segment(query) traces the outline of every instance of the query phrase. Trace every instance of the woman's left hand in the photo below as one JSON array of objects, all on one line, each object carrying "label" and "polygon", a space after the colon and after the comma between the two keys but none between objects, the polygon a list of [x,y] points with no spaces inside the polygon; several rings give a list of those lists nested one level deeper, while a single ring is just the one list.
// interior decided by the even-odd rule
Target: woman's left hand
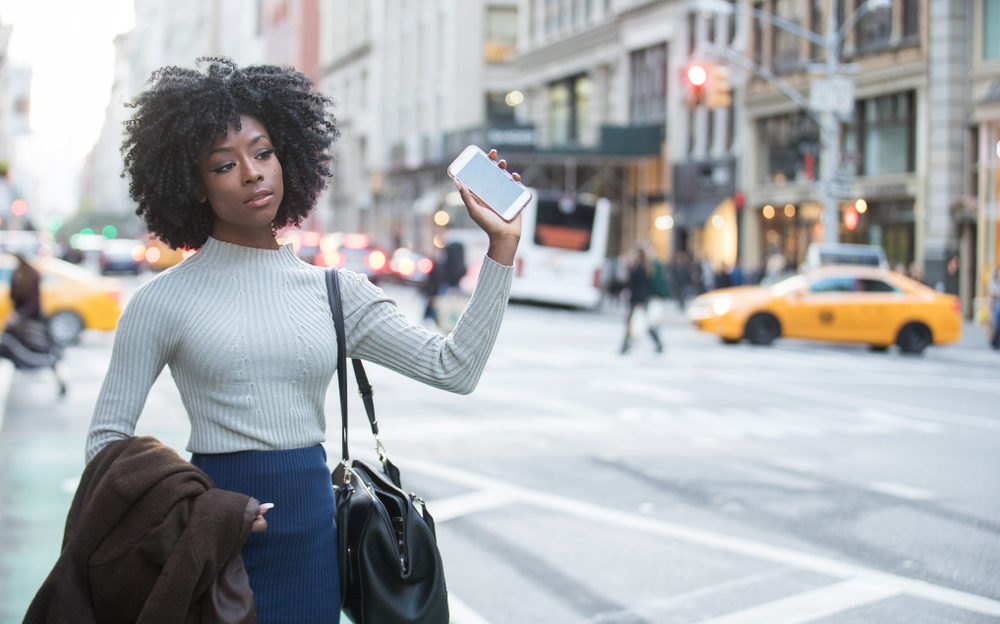
[{"label": "woman's left hand", "polygon": [[[494,211],[472,194],[467,187],[456,179],[456,185],[466,206],[470,216],[488,235],[490,242],[487,254],[490,258],[497,262],[508,266],[513,264],[514,257],[521,233],[521,217],[520,213],[510,222],[505,221]],[[491,149],[488,155],[500,168],[506,170],[507,166],[505,160],[498,160],[498,155],[496,149]],[[518,173],[512,171],[511,175],[516,182],[521,179]]]}]

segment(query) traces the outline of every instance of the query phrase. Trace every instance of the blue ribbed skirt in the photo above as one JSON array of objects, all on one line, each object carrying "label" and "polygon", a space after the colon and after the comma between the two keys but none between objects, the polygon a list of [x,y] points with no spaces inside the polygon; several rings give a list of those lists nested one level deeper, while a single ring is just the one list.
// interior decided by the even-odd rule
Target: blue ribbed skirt
[{"label": "blue ribbed skirt", "polygon": [[265,514],[268,525],[267,531],[251,534],[242,551],[255,601],[260,624],[337,624],[340,620],[340,606],[335,502],[325,451],[320,444],[311,447],[272,451],[249,451],[221,454],[193,454],[191,462],[210,476],[218,487],[252,496],[262,503],[272,502],[276,506]]}]

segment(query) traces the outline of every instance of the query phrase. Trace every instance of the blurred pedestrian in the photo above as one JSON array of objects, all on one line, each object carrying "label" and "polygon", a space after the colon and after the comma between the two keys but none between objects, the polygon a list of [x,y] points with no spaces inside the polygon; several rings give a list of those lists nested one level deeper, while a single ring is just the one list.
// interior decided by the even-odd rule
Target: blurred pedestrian
[{"label": "blurred pedestrian", "polygon": [[15,253],[16,266],[11,274],[9,294],[13,309],[6,322],[3,332],[0,336],[0,356],[10,359],[18,369],[50,368],[57,381],[60,397],[66,393],[66,385],[57,368],[63,348],[50,337],[48,326],[48,320],[43,314],[41,303],[41,275],[21,254]]},{"label": "blurred pedestrian", "polygon": [[669,268],[671,290],[677,301],[680,311],[683,312],[692,287],[692,270],[687,253],[682,250],[678,250],[674,255]]},{"label": "blurred pedestrian", "polygon": [[[131,195],[150,232],[173,248],[199,249],[190,259],[156,276],[135,292],[120,320],[108,372],[98,396],[87,439],[86,456],[90,462],[111,442],[132,437],[150,388],[164,367],[169,366],[192,425],[187,445],[192,461],[219,487],[275,504],[260,507],[242,553],[260,622],[337,622],[341,615],[335,499],[323,444],[326,437],[325,394],[337,364],[337,346],[323,269],[299,260],[290,245],[279,246],[274,232],[302,222],[313,209],[330,173],[330,148],[338,134],[329,99],[303,74],[288,67],[266,65],[240,68],[227,59],[199,59],[199,69],[167,67],[154,72],[147,89],[130,104],[137,111],[126,124],[122,149]],[[340,270],[348,358],[368,359],[421,382],[459,393],[470,393],[478,383],[501,324],[513,272],[512,265],[520,234],[520,216],[508,224],[456,182],[469,215],[490,240],[475,290],[461,320],[449,335],[438,334],[408,320],[395,303],[361,274]]]},{"label": "blurred pedestrian", "polygon": [[632,330],[632,324],[638,311],[648,333],[653,341],[657,354],[663,351],[663,346],[656,328],[653,324],[649,323],[647,307],[651,295],[650,278],[651,266],[649,258],[642,246],[637,246],[634,250],[629,268],[627,286],[629,306],[625,321],[625,334],[620,352],[624,355],[629,350]]},{"label": "blurred pedestrian", "polygon": [[425,322],[430,321],[440,328],[450,331],[453,323],[445,325],[442,323],[441,312],[438,305],[439,300],[450,293],[454,294],[460,289],[461,281],[465,276],[468,270],[465,260],[465,247],[460,241],[450,241],[440,251],[422,291],[425,297],[425,307],[423,317]]},{"label": "blurred pedestrian", "polygon": [[989,285],[990,306],[992,325],[992,330],[991,345],[993,349],[1000,350],[1000,264],[992,270],[992,278]]}]

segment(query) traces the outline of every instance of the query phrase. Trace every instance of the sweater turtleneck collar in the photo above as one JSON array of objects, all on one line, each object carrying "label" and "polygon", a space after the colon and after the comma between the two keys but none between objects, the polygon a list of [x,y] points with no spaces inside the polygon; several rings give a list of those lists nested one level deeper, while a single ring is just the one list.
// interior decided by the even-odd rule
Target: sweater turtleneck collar
[{"label": "sweater turtleneck collar", "polygon": [[291,244],[285,244],[276,249],[266,249],[246,246],[225,242],[210,236],[205,243],[191,259],[200,256],[202,262],[210,262],[223,266],[235,266],[251,268],[261,268],[272,267],[277,268],[297,265],[302,263],[295,254]]}]

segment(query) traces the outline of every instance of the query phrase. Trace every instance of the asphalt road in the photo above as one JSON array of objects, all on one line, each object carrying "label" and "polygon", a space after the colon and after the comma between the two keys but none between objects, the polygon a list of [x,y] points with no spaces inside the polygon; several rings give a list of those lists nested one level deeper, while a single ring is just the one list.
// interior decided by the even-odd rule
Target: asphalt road
[{"label": "asphalt road", "polygon": [[[1000,381],[1000,355],[985,348],[982,337],[968,334],[961,345],[931,349],[921,358],[849,346],[780,341],[770,348],[726,345],[690,329],[675,315],[664,329],[666,352],[659,356],[640,338],[627,356],[620,356],[621,318],[612,311],[589,313],[512,305],[481,385],[471,396],[451,396],[370,365],[384,444],[403,474],[404,486],[422,495],[436,518],[456,623],[575,622],[723,623],[864,622],[1000,622]],[[57,557],[63,522],[82,466],[83,437],[110,352],[111,334],[88,334],[64,361],[70,394],[60,401],[46,372],[16,374],[0,435],[0,624],[18,623],[31,596]],[[168,373],[153,388],[137,433],[153,434],[181,450],[188,423]],[[360,402],[352,394],[352,450],[358,456],[374,458]],[[390,287],[405,311],[417,316],[421,304],[411,291]],[[331,392],[326,407],[336,427],[336,396]],[[329,455],[339,452],[335,433]]]}]

